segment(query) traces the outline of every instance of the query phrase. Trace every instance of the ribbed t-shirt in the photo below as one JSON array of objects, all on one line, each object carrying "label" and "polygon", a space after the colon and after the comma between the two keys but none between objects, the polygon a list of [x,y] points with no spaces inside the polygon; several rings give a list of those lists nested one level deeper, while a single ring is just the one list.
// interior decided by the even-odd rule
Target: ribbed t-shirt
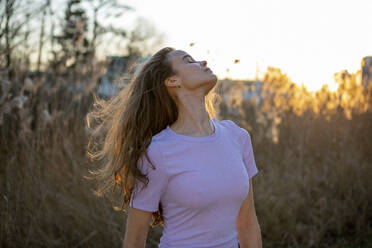
[{"label": "ribbed t-shirt", "polygon": [[236,225],[237,216],[244,200],[247,196],[249,191],[249,179],[258,173],[254,157],[250,134],[231,120],[219,120],[212,118],[214,132],[207,136],[197,137],[189,136],[177,133],[168,126],[160,132],[153,136],[151,143],[147,149],[148,155],[156,168],[154,170],[143,154],[139,161],[138,166],[142,173],[146,174],[149,180],[147,187],[142,187],[143,183],[138,181],[128,206],[150,212],[158,211],[160,201],[163,209],[164,227],[158,248],[238,248],[238,239]]}]

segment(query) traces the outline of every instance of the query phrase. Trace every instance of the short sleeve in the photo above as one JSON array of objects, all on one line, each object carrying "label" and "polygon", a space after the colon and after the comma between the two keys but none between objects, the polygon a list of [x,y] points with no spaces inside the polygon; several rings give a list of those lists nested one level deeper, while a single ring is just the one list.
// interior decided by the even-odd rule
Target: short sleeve
[{"label": "short sleeve", "polygon": [[151,164],[148,161],[144,155],[139,159],[138,168],[142,173],[146,175],[149,180],[147,186],[139,180],[137,178],[137,184],[134,188],[131,197],[129,205],[131,207],[151,212],[156,212],[159,208],[159,203],[167,185],[168,179],[166,168],[163,167],[161,163],[161,154],[158,154],[154,159],[149,156],[152,162],[156,168],[153,168]]},{"label": "short sleeve", "polygon": [[248,173],[249,179],[250,179],[255,175],[259,172],[258,171],[255,161],[252,144],[250,134],[243,128],[239,127],[240,131],[241,129],[242,137],[243,156],[243,160]]}]

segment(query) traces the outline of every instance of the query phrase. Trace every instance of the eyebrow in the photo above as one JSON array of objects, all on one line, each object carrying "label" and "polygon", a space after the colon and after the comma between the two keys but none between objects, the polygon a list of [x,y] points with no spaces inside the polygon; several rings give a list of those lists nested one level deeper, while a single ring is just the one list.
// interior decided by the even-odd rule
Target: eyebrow
[{"label": "eyebrow", "polygon": [[182,60],[187,57],[191,57],[189,58],[194,59],[189,55],[187,54],[183,56],[182,59]]}]

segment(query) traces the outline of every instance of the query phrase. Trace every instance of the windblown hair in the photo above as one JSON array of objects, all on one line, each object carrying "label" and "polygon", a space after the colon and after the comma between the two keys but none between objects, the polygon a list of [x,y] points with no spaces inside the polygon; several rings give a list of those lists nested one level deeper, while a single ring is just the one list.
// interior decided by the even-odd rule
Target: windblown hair
[{"label": "windblown hair", "polygon": [[[149,180],[137,167],[138,160],[144,155],[151,165],[155,167],[148,157],[147,149],[151,142],[153,136],[176,121],[178,117],[178,110],[176,102],[169,93],[164,83],[166,78],[175,75],[167,54],[175,49],[171,47],[165,47],[157,52],[137,69],[130,81],[117,95],[108,100],[99,99],[96,95],[92,111],[87,114],[87,125],[90,131],[87,155],[93,160],[103,161],[97,170],[90,171],[98,183],[97,195],[101,196],[110,190],[114,190],[119,186],[122,202],[120,209],[126,213],[126,208],[129,204],[133,190],[138,179],[147,186]],[[206,109],[211,118],[216,116],[214,107],[215,101],[219,99],[218,94],[211,90],[205,97]],[[161,202],[158,211],[152,214],[152,227],[158,224],[164,225]]]}]

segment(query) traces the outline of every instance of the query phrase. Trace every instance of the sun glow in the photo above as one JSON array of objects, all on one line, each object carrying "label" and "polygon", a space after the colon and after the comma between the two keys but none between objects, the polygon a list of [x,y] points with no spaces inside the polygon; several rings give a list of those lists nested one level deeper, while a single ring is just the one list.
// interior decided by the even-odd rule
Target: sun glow
[{"label": "sun glow", "polygon": [[361,61],[364,56],[372,55],[372,32],[368,32],[370,20],[370,10],[372,6],[372,1],[362,0],[356,0],[352,2],[346,0],[332,1],[315,0],[311,1],[275,0],[257,0],[247,1],[243,0],[217,1],[208,0],[202,1],[193,0],[185,1],[162,0],[158,1],[143,0],[127,1],[137,9],[137,13],[149,19],[165,36],[165,45],[170,46],[187,51],[196,59],[208,61],[208,65],[220,78],[253,79],[265,72],[268,66],[279,68],[295,83],[305,85],[308,90],[313,91],[320,89],[326,83],[331,91],[338,87],[334,81],[333,74],[346,69],[350,72],[359,71]]}]

